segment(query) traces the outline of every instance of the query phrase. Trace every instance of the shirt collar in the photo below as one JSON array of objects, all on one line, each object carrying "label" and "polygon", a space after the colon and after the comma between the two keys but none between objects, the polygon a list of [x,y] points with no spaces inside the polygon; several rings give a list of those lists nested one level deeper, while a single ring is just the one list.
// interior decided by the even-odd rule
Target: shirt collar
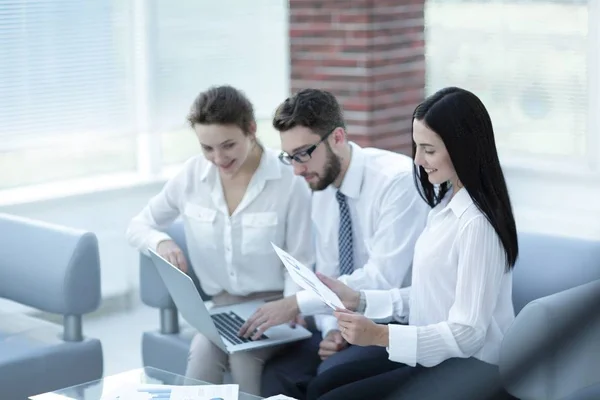
[{"label": "shirt collar", "polygon": [[[446,207],[449,209],[455,214],[457,218],[460,218],[473,203],[473,201],[468,192],[465,188],[461,188],[451,199]],[[449,193],[451,194],[452,187],[450,188]]]},{"label": "shirt collar", "polygon": [[360,146],[353,142],[349,142],[352,150],[350,163],[341,185],[340,190],[346,197],[354,198],[358,198],[361,191],[365,167],[365,155],[363,150]]},{"label": "shirt collar", "polygon": [[[273,150],[269,148],[264,148],[258,168],[255,172],[255,176],[253,180],[258,181],[263,181],[279,179],[281,176],[281,167],[283,166],[278,159],[278,154]],[[206,166],[200,176],[200,181],[205,181],[210,178],[213,183],[216,176],[217,169],[213,163],[207,161]]]},{"label": "shirt collar", "polygon": [[207,180],[209,176],[213,178],[215,171],[216,173],[216,167],[215,169],[214,164],[206,160],[206,164],[204,169],[201,171],[200,178],[201,181],[205,181]]},{"label": "shirt collar", "polygon": [[280,162],[278,157],[279,153],[273,149],[265,147],[263,147],[263,152],[261,158],[260,164],[256,172],[257,176],[257,179],[261,179],[266,181],[279,179],[282,175],[281,170],[285,166]]}]

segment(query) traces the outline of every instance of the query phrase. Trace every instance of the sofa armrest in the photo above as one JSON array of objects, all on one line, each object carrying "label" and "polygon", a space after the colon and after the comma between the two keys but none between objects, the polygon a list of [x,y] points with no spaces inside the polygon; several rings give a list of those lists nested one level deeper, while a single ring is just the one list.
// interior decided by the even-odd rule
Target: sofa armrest
[{"label": "sofa armrest", "polygon": [[600,279],[558,293],[535,300],[523,308],[506,334],[502,344],[500,362],[500,370],[505,386],[510,393],[522,399],[560,399],[580,389],[600,382],[600,356],[600,312]]},{"label": "sofa armrest", "polygon": [[63,339],[67,341],[83,341],[82,315],[96,310],[100,306],[101,294],[100,261],[97,237],[93,233],[0,213],[0,296],[30,307],[54,314],[62,314],[64,318],[64,330]]},{"label": "sofa armrest", "polygon": [[97,237],[92,233],[0,213],[0,296],[31,307],[50,313],[68,315],[81,315],[97,310],[101,300],[100,262]]},{"label": "sofa armrest", "polygon": [[513,302],[517,315],[525,305],[536,299],[547,296],[596,280],[600,279],[600,241],[569,237],[536,233],[519,232],[519,256],[513,272]]},{"label": "sofa armrest", "polygon": [[[163,282],[150,257],[140,253],[140,295],[143,303],[151,307],[163,309],[174,309],[176,308]],[[182,250],[189,266],[188,270],[188,274],[195,284],[200,294],[204,301],[210,300],[210,296],[206,295],[201,288],[199,281],[192,267],[189,257],[184,227],[182,222],[178,220],[169,227],[166,232],[177,244]]]},{"label": "sofa armrest", "polygon": [[[160,321],[162,333],[175,333],[179,332],[178,311],[168,291],[150,257],[140,252],[140,263],[139,267],[140,279],[140,294],[142,302],[148,306],[160,309]],[[210,296],[206,295],[201,288],[199,281],[190,262],[185,235],[185,230],[182,221],[178,220],[169,227],[166,232],[177,244],[181,248],[183,252],[189,267],[187,273],[195,284],[201,296],[204,301],[210,300]]]},{"label": "sofa armrest", "polygon": [[139,268],[140,280],[140,294],[142,302],[146,305],[154,308],[165,309],[177,309],[170,295],[150,257],[149,257],[140,252],[140,264]]}]

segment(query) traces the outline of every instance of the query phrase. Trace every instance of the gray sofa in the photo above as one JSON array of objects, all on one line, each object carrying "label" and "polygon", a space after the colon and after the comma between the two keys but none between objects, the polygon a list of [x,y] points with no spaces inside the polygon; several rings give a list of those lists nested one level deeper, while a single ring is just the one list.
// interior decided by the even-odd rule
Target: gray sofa
[{"label": "gray sofa", "polygon": [[582,400],[590,398],[600,399],[600,242],[570,238],[546,236],[531,234],[521,234],[519,238],[520,246],[520,256],[514,271],[513,298],[517,318],[505,336],[501,351],[500,369],[506,388],[515,396],[524,400],[553,400],[557,399]]},{"label": "gray sofa", "polygon": [[[579,396],[587,395],[594,389],[590,386],[600,381],[600,355],[597,351],[600,344],[600,330],[590,317],[586,320],[590,323],[579,330],[573,325],[572,335],[566,339],[555,332],[566,325],[556,324],[548,315],[552,312],[562,315],[570,313],[572,309],[582,309],[582,305],[592,307],[597,298],[589,295],[595,291],[600,283],[594,281],[600,279],[600,242],[535,234],[521,233],[519,237],[520,255],[514,273],[513,299],[518,317],[506,336],[502,351],[500,368],[507,388],[513,395],[525,399],[558,399],[571,395],[568,400],[579,400]],[[180,326],[176,309],[150,260],[142,254],[140,261],[141,296],[144,303],[159,309],[160,329],[144,333],[142,343],[143,364],[181,374],[185,372],[188,349],[194,331],[188,326]],[[180,223],[174,223],[168,232],[186,253],[183,228]],[[545,341],[561,339],[554,343],[556,348],[544,346]],[[534,350],[541,352],[546,356],[536,358],[531,355]],[[594,308],[584,308],[591,313]],[[556,351],[563,346],[565,351]],[[519,366],[525,366],[525,373]],[[201,292],[205,299],[209,298]]]},{"label": "gray sofa", "polygon": [[101,378],[103,373],[103,355],[100,340],[85,338],[82,328],[82,315],[96,310],[100,303],[100,266],[97,240],[94,234],[8,215],[0,214],[0,297],[7,299],[44,312],[63,316],[63,326],[22,313],[0,311],[0,399],[23,399],[33,395],[66,387]]}]

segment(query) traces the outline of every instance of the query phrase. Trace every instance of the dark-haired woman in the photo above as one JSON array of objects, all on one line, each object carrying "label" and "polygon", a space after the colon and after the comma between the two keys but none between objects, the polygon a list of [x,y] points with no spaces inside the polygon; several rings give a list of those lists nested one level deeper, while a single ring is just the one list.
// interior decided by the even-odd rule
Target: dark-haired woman
[{"label": "dark-haired woman", "polygon": [[[416,108],[413,117],[413,149],[415,182],[424,200],[432,207],[426,227],[415,246],[412,287],[384,291],[354,291],[338,281],[324,277],[320,278],[339,295],[348,309],[335,312],[343,338],[354,345],[376,345],[388,348],[388,358],[353,364],[349,363],[327,371],[312,381],[308,390],[309,399],[439,399],[482,399],[503,398],[507,396],[500,385],[497,367],[502,339],[514,319],[512,299],[512,270],[518,255],[517,233],[509,196],[497,153],[491,119],[485,107],[477,96],[467,90],[453,87],[440,90],[428,98]],[[374,322],[397,321],[408,324],[378,324]]]}]

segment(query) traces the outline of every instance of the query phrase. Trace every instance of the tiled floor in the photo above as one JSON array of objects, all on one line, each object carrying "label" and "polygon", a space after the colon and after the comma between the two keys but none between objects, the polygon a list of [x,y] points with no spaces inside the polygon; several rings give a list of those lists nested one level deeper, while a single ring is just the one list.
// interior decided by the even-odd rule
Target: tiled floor
[{"label": "tiled floor", "polygon": [[86,336],[97,338],[102,341],[104,357],[104,376],[114,374],[128,370],[142,367],[141,352],[141,337],[143,331],[157,329],[159,325],[159,311],[137,302],[131,309],[127,309],[96,317],[90,318],[84,321],[84,331]]}]

